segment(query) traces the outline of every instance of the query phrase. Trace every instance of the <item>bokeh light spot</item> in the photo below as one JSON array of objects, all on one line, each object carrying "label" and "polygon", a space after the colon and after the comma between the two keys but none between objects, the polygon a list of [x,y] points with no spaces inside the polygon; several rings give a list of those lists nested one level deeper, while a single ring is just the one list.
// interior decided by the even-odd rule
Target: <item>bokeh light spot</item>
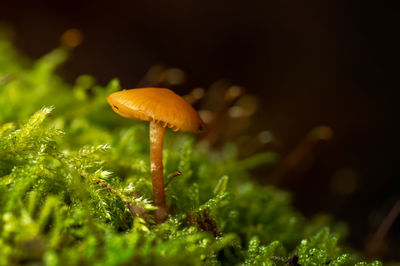
[{"label": "bokeh light spot", "polygon": [[76,47],[82,43],[83,39],[83,35],[81,31],[77,29],[69,29],[62,34],[61,39],[61,44],[72,48]]}]

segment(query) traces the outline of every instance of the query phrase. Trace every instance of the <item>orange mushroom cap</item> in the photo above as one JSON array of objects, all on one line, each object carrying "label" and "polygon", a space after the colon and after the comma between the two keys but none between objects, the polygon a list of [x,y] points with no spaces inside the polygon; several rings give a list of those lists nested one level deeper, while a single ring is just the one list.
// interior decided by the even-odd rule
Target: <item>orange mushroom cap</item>
[{"label": "orange mushroom cap", "polygon": [[119,91],[111,94],[106,98],[109,104],[116,113],[124,117],[139,120],[152,121],[158,123],[164,127],[168,127],[175,131],[181,131],[198,132],[203,130],[204,124],[195,109],[183,98],[175,93],[171,90],[163,88],[140,88],[138,89],[134,89]]}]

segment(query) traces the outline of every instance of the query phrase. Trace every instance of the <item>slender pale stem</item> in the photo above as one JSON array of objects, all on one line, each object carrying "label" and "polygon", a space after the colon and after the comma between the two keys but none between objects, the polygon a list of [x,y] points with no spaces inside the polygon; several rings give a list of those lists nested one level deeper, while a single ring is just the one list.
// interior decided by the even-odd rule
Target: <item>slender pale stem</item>
[{"label": "slender pale stem", "polygon": [[157,208],[155,212],[155,219],[156,223],[161,223],[167,218],[168,214],[165,201],[164,183],[163,170],[163,141],[165,130],[165,128],[158,124],[154,122],[150,122],[150,153],[151,169],[152,183],[154,202]]}]

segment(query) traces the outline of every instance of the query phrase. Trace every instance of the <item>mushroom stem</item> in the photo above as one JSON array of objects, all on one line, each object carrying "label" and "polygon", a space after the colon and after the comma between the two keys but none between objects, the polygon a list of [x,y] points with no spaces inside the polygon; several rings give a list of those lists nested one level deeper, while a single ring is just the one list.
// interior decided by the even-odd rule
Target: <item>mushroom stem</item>
[{"label": "mushroom stem", "polygon": [[165,128],[159,124],[151,120],[150,125],[150,152],[151,170],[152,182],[153,194],[154,202],[157,208],[155,211],[155,222],[160,223],[166,220],[168,213],[166,206],[165,199],[164,185],[163,168],[163,141],[165,130]]}]

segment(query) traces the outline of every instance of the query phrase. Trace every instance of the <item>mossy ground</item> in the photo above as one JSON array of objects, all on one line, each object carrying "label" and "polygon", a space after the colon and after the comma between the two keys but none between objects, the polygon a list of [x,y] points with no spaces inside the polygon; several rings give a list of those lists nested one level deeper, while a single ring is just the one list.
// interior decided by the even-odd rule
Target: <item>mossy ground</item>
[{"label": "mossy ground", "polygon": [[[261,265],[354,265],[361,258],[337,245],[339,236],[344,233],[343,227],[326,218],[306,220],[290,206],[290,194],[270,186],[261,186],[249,176],[249,170],[255,166],[274,162],[276,156],[272,153],[261,153],[245,159],[238,159],[236,145],[227,143],[221,150],[205,151],[197,148],[191,135],[167,133],[164,153],[165,173],[167,178],[178,170],[183,174],[173,179],[167,187],[167,199],[171,214],[166,223],[155,225],[152,219],[152,198],[149,166],[148,125],[118,117],[106,104],[106,96],[121,88],[117,79],[113,80],[105,87],[97,86],[93,77],[83,75],[71,86],[53,72],[68,56],[68,48],[59,48],[33,62],[22,57],[8,41],[0,39],[0,265]],[[360,261],[357,265],[381,265],[376,261],[368,264]]]}]

